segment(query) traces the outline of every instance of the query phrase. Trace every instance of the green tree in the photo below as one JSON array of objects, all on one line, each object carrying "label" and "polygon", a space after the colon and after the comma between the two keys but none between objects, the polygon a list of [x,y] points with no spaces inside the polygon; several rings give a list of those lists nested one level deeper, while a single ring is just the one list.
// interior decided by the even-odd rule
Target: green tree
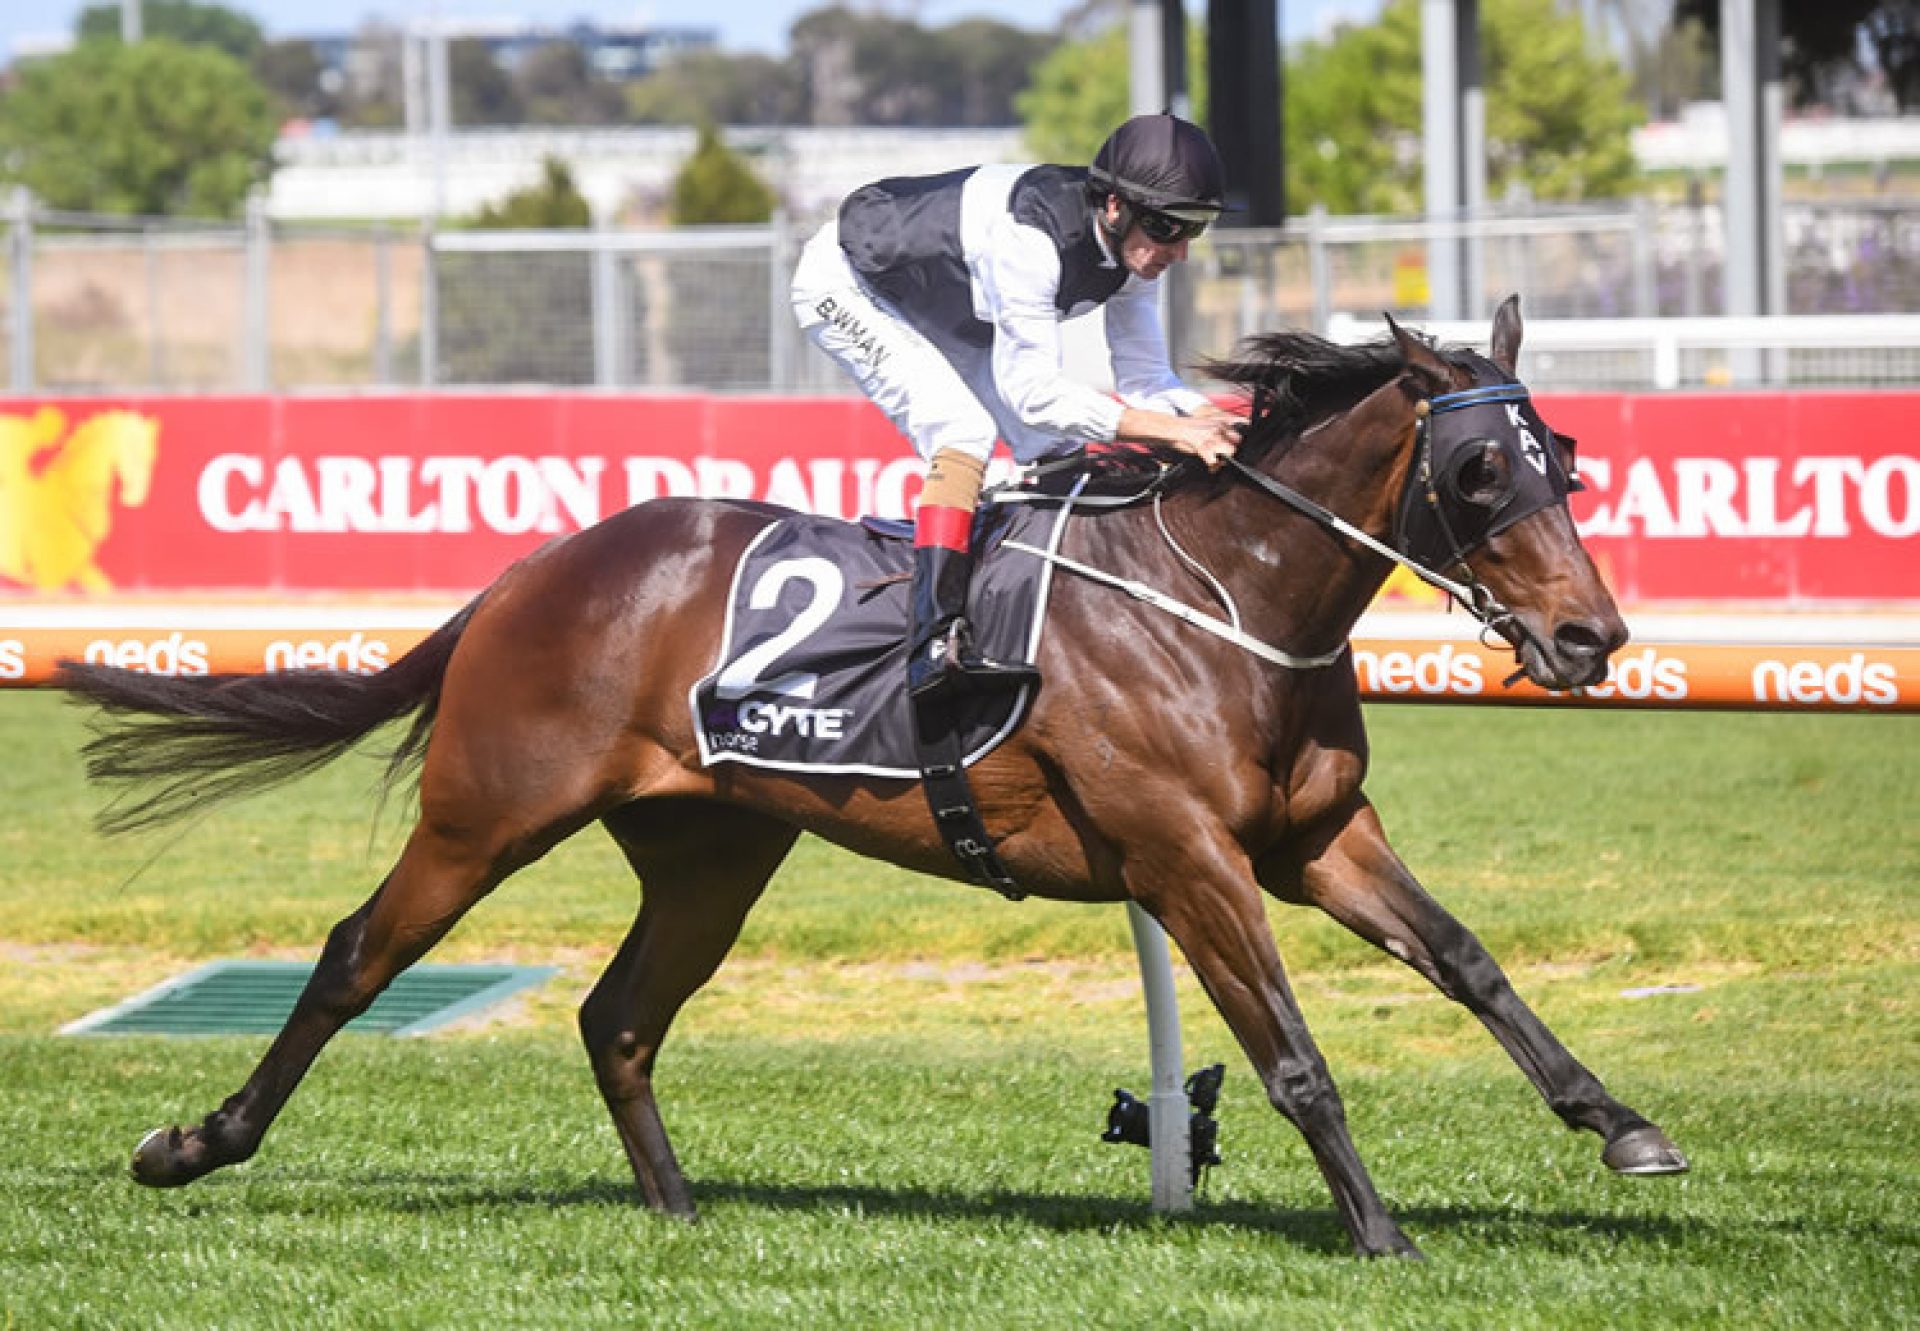
[{"label": "green tree", "polygon": [[[185,45],[203,45],[220,49],[241,62],[251,62],[265,42],[260,24],[248,15],[221,5],[190,0],[141,0],[141,26],[143,39],[169,39]],[[121,4],[114,2],[92,4],[83,9],[75,25],[79,41],[118,40],[121,33]]]},{"label": "green tree", "polygon": [[776,203],[775,194],[740,155],[727,147],[711,123],[700,128],[696,150],[677,174],[673,186],[670,220],[676,225],[760,223],[770,219]]},{"label": "green tree", "polygon": [[[1859,71],[1867,62],[1860,59],[1863,49],[1872,52],[1872,64],[1878,66],[1903,115],[1920,106],[1920,0],[1823,0],[1819,3],[1789,3],[1780,5],[1783,69],[1794,106],[1804,107],[1817,103],[1823,87],[1842,71]],[[1718,44],[1720,0],[1676,0],[1674,22],[1698,21],[1714,43]]]},{"label": "green tree", "polygon": [[[1560,13],[1551,0],[1488,0],[1482,9],[1481,41],[1485,82],[1488,191],[1496,199],[1518,185],[1541,199],[1572,200],[1617,196],[1628,191],[1636,179],[1629,132],[1644,116],[1631,97],[1627,74],[1610,58],[1595,54],[1577,15]],[[1421,140],[1420,17],[1416,0],[1393,0],[1374,24],[1346,29],[1329,44],[1308,43],[1287,64],[1285,129],[1289,198],[1300,204],[1319,202],[1335,212],[1418,212],[1424,194]]]},{"label": "green tree", "polygon": [[265,91],[238,60],[214,48],[159,39],[128,46],[110,42],[86,42],[62,55],[21,65],[14,84],[0,99],[0,170],[56,208],[125,214],[227,216],[237,213],[250,189],[269,175],[277,123]]},{"label": "green tree", "polygon": [[[1643,119],[1618,64],[1591,52],[1578,17],[1559,13],[1551,0],[1487,0],[1481,11],[1487,114],[1489,191],[1496,198],[1516,184],[1547,200],[1605,197],[1624,193],[1635,180],[1629,131]],[[1423,198],[1419,11],[1415,0],[1392,0],[1376,23],[1346,28],[1329,43],[1307,43],[1287,63],[1284,81],[1287,196],[1295,209],[1320,202],[1335,212],[1416,212]],[[1054,49],[1019,102],[1030,150],[1045,161],[1086,162],[1129,109],[1127,37],[1124,27],[1114,26]],[[1191,101],[1198,114],[1207,104],[1205,49],[1198,27],[1187,35]]]},{"label": "green tree", "polygon": [[485,42],[471,39],[458,39],[448,43],[449,114],[454,125],[473,126],[519,124],[525,119],[525,107],[513,82],[501,68]]},{"label": "green tree", "polygon": [[252,72],[288,115],[314,118],[336,116],[339,111],[339,100],[323,84],[323,73],[317,50],[311,41],[290,40],[264,44],[251,60]]},{"label": "green tree", "polygon": [[[1026,129],[1027,148],[1039,160],[1063,163],[1088,163],[1107,136],[1130,116],[1129,51],[1126,25],[1118,24],[1104,28],[1087,40],[1060,43],[1036,66],[1030,84],[1014,101]],[[1190,24],[1187,45],[1190,118],[1204,125],[1207,100],[1204,29]]]},{"label": "green tree", "polygon": [[808,120],[814,124],[940,125],[1009,124],[1017,119],[1011,98],[1027,81],[1034,64],[1051,47],[1053,38],[987,20],[970,20],[932,31],[906,19],[834,5],[805,14],[790,28],[790,65],[803,90]]},{"label": "green tree", "polygon": [[610,124],[620,121],[626,106],[619,88],[595,71],[589,64],[581,45],[570,40],[543,43],[525,56],[513,80],[526,109],[525,118],[532,123],[558,125]]},{"label": "green tree", "polygon": [[543,161],[541,180],[536,184],[511,193],[497,203],[483,207],[469,222],[472,227],[484,229],[550,229],[583,228],[591,224],[591,206],[578,188],[568,164],[560,158],[548,157]]},{"label": "green tree", "polygon": [[941,64],[952,72],[948,80],[949,100],[944,118],[947,124],[971,126],[996,126],[1018,123],[1017,97],[1031,82],[1035,70],[1057,43],[1054,37],[989,20],[979,19],[957,22],[935,32],[942,49]]},{"label": "green tree", "polygon": [[[594,372],[592,330],[592,258],[587,252],[447,253],[437,257],[435,273],[440,314],[438,375],[447,383],[590,383]],[[548,158],[538,182],[480,210],[465,222],[473,228],[553,230],[589,227],[591,211],[564,160]]]},{"label": "green tree", "polygon": [[728,55],[710,50],[684,54],[628,88],[626,95],[629,115],[639,123],[697,125],[707,122],[732,125],[778,125],[802,123],[800,81],[792,63],[758,55]]}]

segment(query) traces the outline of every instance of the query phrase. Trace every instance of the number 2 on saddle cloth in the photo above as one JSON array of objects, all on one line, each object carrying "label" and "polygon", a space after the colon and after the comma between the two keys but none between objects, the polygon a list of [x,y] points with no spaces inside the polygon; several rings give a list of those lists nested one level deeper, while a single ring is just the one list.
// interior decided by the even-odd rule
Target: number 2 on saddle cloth
[{"label": "number 2 on saddle cloth", "polygon": [[[972,879],[1013,898],[1021,895],[992,850],[964,771],[1017,729],[1032,699],[1031,688],[928,704],[917,713],[905,693],[911,524],[857,523],[796,513],[771,524],[747,547],[733,575],[719,661],[691,690],[690,701],[703,765],[732,762],[787,771],[922,778],[937,827]],[[1031,662],[1037,649],[1051,571],[1043,560],[998,548],[1008,539],[1053,550],[1069,505],[999,505],[983,503],[972,543],[980,553],[967,611],[979,649],[999,659]]]}]

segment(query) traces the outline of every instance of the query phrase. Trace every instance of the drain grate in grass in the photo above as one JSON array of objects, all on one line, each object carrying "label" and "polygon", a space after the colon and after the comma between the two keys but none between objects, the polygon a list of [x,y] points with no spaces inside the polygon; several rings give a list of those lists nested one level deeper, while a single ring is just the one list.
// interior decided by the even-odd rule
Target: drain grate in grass
[{"label": "drain grate in grass", "polygon": [[[209,963],[121,1003],[62,1027],[61,1034],[132,1034],[191,1035],[277,1033],[288,1017],[313,968],[304,962],[222,961]],[[478,1011],[555,973],[558,968],[480,964],[418,965],[401,974],[364,1014],[347,1027],[350,1032],[420,1035]]]}]

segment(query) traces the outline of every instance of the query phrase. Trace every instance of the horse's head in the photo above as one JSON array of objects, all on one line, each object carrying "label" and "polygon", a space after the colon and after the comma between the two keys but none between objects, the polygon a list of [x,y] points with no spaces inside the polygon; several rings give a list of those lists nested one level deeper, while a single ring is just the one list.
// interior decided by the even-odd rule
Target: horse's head
[{"label": "horse's head", "polygon": [[1443,354],[1388,319],[1405,364],[1404,385],[1416,398],[1416,450],[1394,528],[1394,546],[1422,566],[1464,583],[1483,619],[1516,649],[1526,676],[1540,687],[1559,690],[1596,684],[1604,679],[1609,657],[1629,636],[1616,604],[1578,537],[1566,499],[1577,488],[1571,439],[1555,435],[1538,414],[1515,372],[1522,335],[1518,296],[1510,296],[1495,314],[1489,357],[1470,352]]}]

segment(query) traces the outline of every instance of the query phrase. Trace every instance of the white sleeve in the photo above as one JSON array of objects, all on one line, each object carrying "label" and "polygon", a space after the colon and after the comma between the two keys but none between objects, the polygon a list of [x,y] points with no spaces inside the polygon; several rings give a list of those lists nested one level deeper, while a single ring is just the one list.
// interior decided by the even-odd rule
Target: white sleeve
[{"label": "white sleeve", "polygon": [[992,368],[995,385],[1007,406],[1030,428],[1078,440],[1110,441],[1116,437],[1124,405],[1105,393],[1065,378],[1056,297],[1060,280],[1060,260],[1051,240],[1041,231],[1004,216],[992,222],[989,243],[979,264],[978,276],[994,333]]},{"label": "white sleeve", "polygon": [[1172,370],[1158,312],[1157,285],[1132,276],[1104,306],[1105,328],[1116,389],[1128,405],[1179,415],[1190,415],[1209,401],[1204,395],[1186,386]]}]

